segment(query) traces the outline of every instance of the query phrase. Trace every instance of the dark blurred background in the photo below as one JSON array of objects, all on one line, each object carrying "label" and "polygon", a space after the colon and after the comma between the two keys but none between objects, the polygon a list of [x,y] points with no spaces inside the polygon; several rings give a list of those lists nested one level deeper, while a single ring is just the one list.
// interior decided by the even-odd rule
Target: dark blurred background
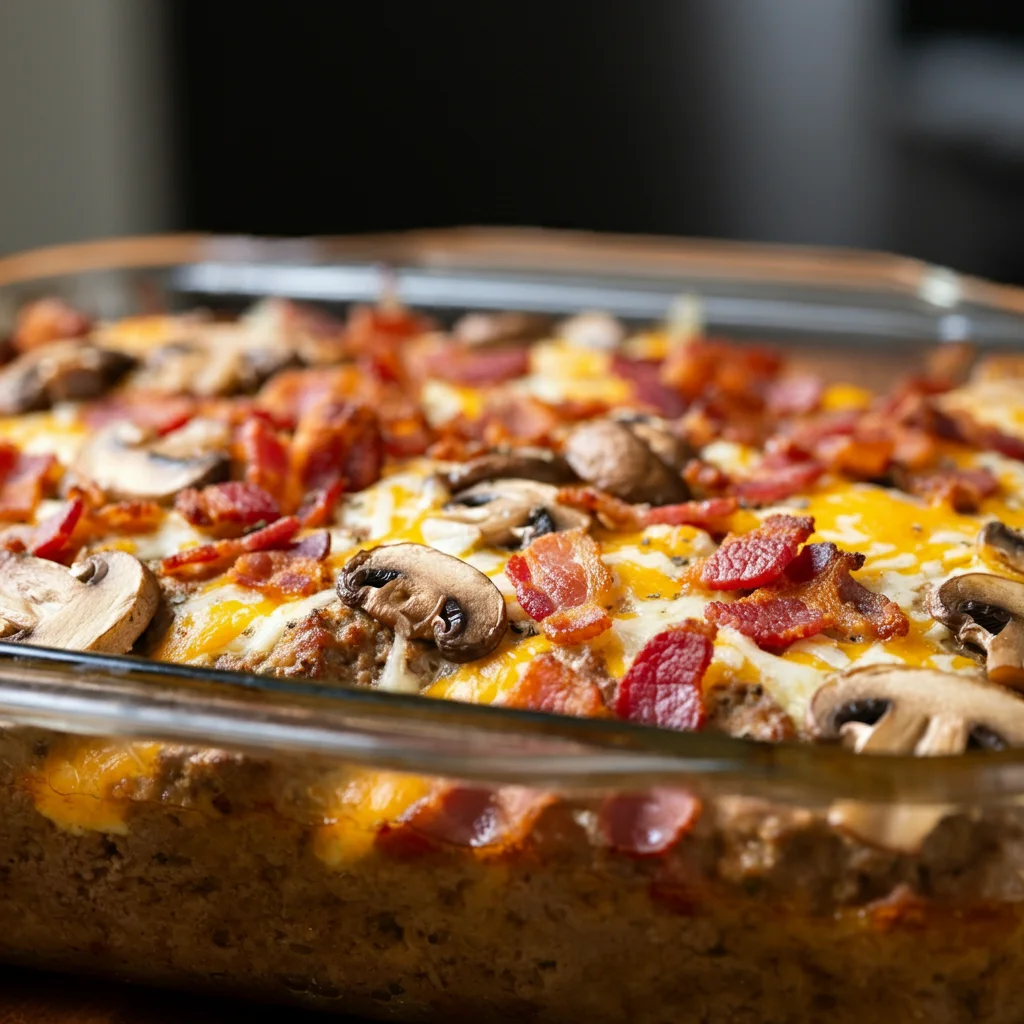
[{"label": "dark blurred background", "polygon": [[988,0],[544,0],[497,3],[210,2],[195,0],[0,0],[0,250],[124,232],[181,229],[280,234],[328,233],[474,223],[552,226],[866,247],[899,251],[1003,280],[1024,282],[1024,5]]}]

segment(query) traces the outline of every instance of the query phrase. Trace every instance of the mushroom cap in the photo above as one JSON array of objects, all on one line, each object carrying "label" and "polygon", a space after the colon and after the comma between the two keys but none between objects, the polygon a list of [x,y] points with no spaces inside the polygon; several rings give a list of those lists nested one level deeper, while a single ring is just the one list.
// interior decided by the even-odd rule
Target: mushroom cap
[{"label": "mushroom cap", "polygon": [[667,421],[659,417],[633,414],[627,417],[619,417],[617,421],[625,423],[634,434],[643,441],[654,454],[672,469],[681,472],[696,453],[686,441],[673,433]]},{"label": "mushroom cap", "polygon": [[494,545],[520,543],[526,536],[533,537],[545,533],[577,528],[590,528],[590,517],[585,513],[558,503],[556,487],[530,480],[512,478],[481,482],[454,495],[441,514],[443,518],[472,525],[479,529],[483,543]]},{"label": "mushroom cap", "polygon": [[73,465],[74,472],[96,484],[111,500],[133,499],[169,502],[182,490],[207,484],[225,478],[229,468],[229,457],[222,451],[184,454],[174,449],[175,440],[173,435],[159,442],[145,443],[140,432],[129,424],[115,423],[96,432],[79,453]]},{"label": "mushroom cap", "polygon": [[490,579],[468,563],[424,545],[412,543],[400,543],[379,547],[358,553],[345,564],[337,580],[337,590],[342,602],[351,607],[358,608],[407,637],[434,641],[442,654],[452,662],[468,662],[484,656],[498,646],[507,629],[507,614],[503,596]]},{"label": "mushroom cap", "polygon": [[23,554],[0,552],[0,618],[6,625],[3,631],[11,639],[40,646],[118,654],[128,652],[154,616],[160,600],[160,588],[153,574],[134,556],[120,550],[95,553],[69,569],[57,563]]},{"label": "mushroom cap", "polygon": [[984,525],[978,535],[977,546],[983,558],[991,564],[1007,568],[1024,576],[1024,535],[998,520],[994,520]]},{"label": "mushroom cap", "polygon": [[635,431],[632,425],[609,419],[600,419],[581,424],[572,431],[566,442],[564,454],[569,465],[578,476],[612,495],[628,502],[661,505],[688,500],[688,487],[677,470],[663,461]]},{"label": "mushroom cap", "polygon": [[619,347],[625,339],[626,331],[621,322],[609,313],[600,311],[584,311],[561,322],[556,329],[556,335],[573,346],[600,351],[613,351]]},{"label": "mushroom cap", "polygon": [[452,492],[462,491],[480,481],[513,478],[554,484],[569,483],[577,478],[564,459],[544,448],[524,448],[509,450],[496,450],[459,465],[447,473],[444,479]]},{"label": "mushroom cap", "polygon": [[29,350],[0,370],[0,415],[13,415],[46,408],[57,402],[86,399],[100,395],[134,364],[134,359],[124,353],[92,345],[80,340],[69,340],[49,344]]},{"label": "mushroom cap", "polygon": [[938,621],[950,629],[959,645],[972,644],[983,649],[986,656],[986,668],[989,678],[1004,685],[1024,686],[1024,583],[989,573],[967,573],[949,578],[940,586],[929,591],[927,598],[927,610]]},{"label": "mushroom cap", "polygon": [[841,739],[858,752],[928,756],[963,753],[971,742],[980,747],[1024,746],[1024,701],[1014,693],[971,673],[951,673],[923,667],[882,664],[852,670],[835,677],[814,694],[808,712],[808,728],[817,738]]}]

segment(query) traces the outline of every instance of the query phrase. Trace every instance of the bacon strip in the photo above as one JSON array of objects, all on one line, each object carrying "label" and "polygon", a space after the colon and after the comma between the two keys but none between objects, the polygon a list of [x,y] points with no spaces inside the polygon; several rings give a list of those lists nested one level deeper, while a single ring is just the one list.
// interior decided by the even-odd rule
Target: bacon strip
[{"label": "bacon strip", "polygon": [[595,514],[604,526],[613,529],[641,529],[646,526],[658,524],[675,525],[691,525],[706,529],[720,530],[725,519],[737,510],[738,502],[734,497],[718,498],[654,507],[628,503],[596,488],[583,486],[569,486],[560,488],[557,499],[559,503]]},{"label": "bacon strip", "polygon": [[593,681],[563,663],[551,653],[544,653],[533,659],[522,677],[500,699],[500,703],[508,707],[581,717],[602,717],[609,714],[600,689]]},{"label": "bacon strip", "polygon": [[300,527],[299,519],[290,515],[238,539],[229,539],[185,549],[161,560],[161,571],[167,575],[177,575],[195,579],[210,577],[221,571],[242,554],[248,552],[269,550],[280,548],[289,542]]},{"label": "bacon strip", "polygon": [[774,652],[781,651],[797,640],[815,635],[828,627],[828,621],[822,612],[809,606],[800,598],[789,596],[770,596],[762,598],[745,598],[731,603],[711,602],[705,608],[707,620],[719,626],[728,626],[753,639],[763,649]]},{"label": "bacon strip", "polygon": [[380,424],[376,413],[367,406],[331,400],[312,408],[300,419],[291,443],[291,461],[298,482],[304,490],[328,487],[340,478],[349,492],[360,491],[379,480],[384,456]]},{"label": "bacon strip", "polygon": [[268,523],[277,520],[281,515],[278,503],[271,494],[256,484],[241,482],[228,482],[208,486],[201,489],[187,488],[178,494],[175,501],[175,509],[192,525],[210,530],[221,536],[237,536],[246,529],[261,523]]},{"label": "bacon strip", "polygon": [[16,318],[12,339],[17,351],[24,352],[52,342],[84,336],[89,333],[92,323],[90,318],[61,299],[53,297],[39,299],[29,303],[20,309]]},{"label": "bacon strip", "polygon": [[688,731],[699,729],[706,719],[701,682],[712,658],[716,627],[691,619],[654,637],[641,649],[620,685],[614,708],[619,717],[643,724]]},{"label": "bacon strip", "polygon": [[698,566],[698,578],[703,585],[714,590],[753,589],[777,579],[796,556],[800,545],[810,536],[814,529],[814,520],[809,517],[797,517],[785,515],[774,515],[768,517],[759,527],[744,535],[727,537],[718,550]]},{"label": "bacon strip", "polygon": [[707,606],[706,617],[720,625],[728,625],[751,637],[763,649],[778,652],[797,640],[831,629],[841,632],[848,639],[889,639],[907,634],[910,624],[899,606],[883,595],[870,591],[849,575],[864,564],[864,555],[839,550],[833,543],[807,544],[781,578],[770,585],[732,603],[712,602]]},{"label": "bacon strip", "polygon": [[442,347],[431,353],[428,369],[429,377],[464,386],[475,386],[499,384],[525,375],[529,368],[529,348],[522,346],[477,350],[458,343],[446,343]]},{"label": "bacon strip", "polygon": [[988,469],[980,467],[963,469],[942,469],[930,472],[914,473],[907,474],[900,482],[906,491],[935,503],[946,503],[959,513],[977,512],[983,500],[995,494],[999,489],[999,481]]},{"label": "bacon strip", "polygon": [[734,482],[730,490],[737,499],[748,506],[757,506],[775,504],[806,490],[814,484],[824,473],[824,467],[817,461],[804,461],[783,464],[765,465],[751,478]]},{"label": "bacon strip", "polygon": [[695,796],[684,791],[658,787],[645,792],[615,794],[604,801],[598,813],[598,831],[606,845],[617,851],[638,857],[657,856],[665,853],[696,825],[701,811],[701,803]]},{"label": "bacon strip", "polygon": [[245,464],[245,476],[246,482],[267,492],[280,502],[286,498],[290,470],[287,447],[281,437],[264,416],[254,414],[243,424],[239,433],[239,443]]},{"label": "bacon strip", "polygon": [[0,521],[15,522],[30,520],[43,496],[55,486],[62,472],[60,465],[53,455],[26,455],[10,445],[1,445],[0,450]]},{"label": "bacon strip", "polygon": [[84,510],[84,502],[80,499],[72,499],[51,515],[34,527],[26,546],[31,553],[37,557],[60,561],[69,553],[67,549],[73,532]]},{"label": "bacon strip", "polygon": [[612,359],[611,371],[616,375],[632,384],[634,396],[637,401],[648,406],[667,418],[676,418],[685,411],[686,402],[677,391],[661,380],[661,362],[653,360],[631,359],[616,354]]},{"label": "bacon strip", "polygon": [[599,546],[582,527],[572,530],[544,535],[533,541],[523,553],[513,555],[506,564],[506,575],[514,585],[519,602],[526,614],[540,623],[545,634],[556,644],[577,644],[594,638],[611,627],[611,619],[603,605],[607,600],[613,584],[611,572],[601,559]]},{"label": "bacon strip", "polygon": [[396,822],[384,825],[378,834],[377,844],[390,852],[415,855],[446,846],[467,847],[491,854],[503,853],[521,846],[528,838],[540,814],[556,801],[555,795],[514,786],[492,789],[454,784],[441,784],[428,796],[415,804]]},{"label": "bacon strip", "polygon": [[287,551],[276,550],[245,553],[238,557],[227,576],[231,581],[278,599],[308,596],[328,588],[331,583],[331,574],[327,566],[313,558],[299,555],[296,550]]}]

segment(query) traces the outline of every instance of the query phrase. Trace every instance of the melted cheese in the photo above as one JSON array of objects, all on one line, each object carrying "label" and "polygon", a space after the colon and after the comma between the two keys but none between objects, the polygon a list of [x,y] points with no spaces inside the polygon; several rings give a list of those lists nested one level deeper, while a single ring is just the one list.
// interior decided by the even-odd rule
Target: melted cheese
[{"label": "melted cheese", "polygon": [[[874,485],[827,482],[795,504],[734,516],[733,529],[747,531],[763,516],[780,511],[814,516],[817,531],[811,540],[828,540],[866,555],[859,582],[896,600],[911,620],[909,635],[885,642],[849,642],[817,636],[794,644],[781,655],[767,653],[733,629],[720,629],[705,686],[733,680],[763,683],[796,721],[804,717],[809,698],[830,673],[856,665],[887,662],[961,669],[973,664],[949,648],[947,631],[930,620],[921,604],[922,589],[953,574],[983,568],[973,542],[981,523],[996,516],[1015,528],[1024,526],[1024,466],[999,456],[951,449],[949,455],[962,465],[986,465],[1003,481],[1003,495],[988,500],[978,515],[962,515]],[[658,526],[632,533],[594,530],[614,579],[610,612],[613,627],[589,645],[613,677],[620,679],[649,638],[686,618],[702,618],[707,600],[732,600],[732,594],[703,592],[682,580],[686,566],[715,549],[709,535],[695,528]],[[336,571],[360,548],[403,541],[425,543],[470,562],[492,579],[504,595],[512,622],[529,623],[504,572],[509,551],[481,547],[479,530],[438,517],[446,493],[433,482],[433,466],[425,462],[412,464],[342,502],[328,565]],[[211,665],[222,655],[247,656],[267,653],[280,641],[289,625],[337,599],[332,588],[300,600],[279,602],[218,578],[174,607],[174,620],[154,654],[157,659]],[[153,771],[157,746],[82,740],[56,747],[31,784],[39,811],[63,828],[123,832],[132,780]],[[427,792],[424,780],[385,773],[349,773],[318,797],[325,817],[313,846],[327,863],[338,863],[369,850],[375,828],[399,815]],[[550,640],[529,630],[509,632],[495,651],[472,664],[450,667],[426,688],[429,696],[481,703],[498,701],[540,653],[551,650]],[[608,373],[608,354],[551,342],[536,346],[523,389],[550,399],[591,398],[625,399]],[[73,408],[0,421],[0,435],[32,451],[54,451],[67,462],[85,435]],[[207,539],[171,511],[154,533],[114,539],[145,559],[158,558]],[[480,396],[470,389],[428,385],[428,413],[434,421],[479,409]],[[408,644],[394,643],[380,686],[408,693],[419,687],[407,664]],[[719,441],[705,449],[703,457],[729,471],[741,471],[751,463],[750,449]],[[826,393],[827,408],[857,408],[864,398],[859,389],[832,389]],[[661,334],[632,340],[633,354],[662,352],[668,341]],[[139,323],[140,336],[163,337],[167,323]]]}]

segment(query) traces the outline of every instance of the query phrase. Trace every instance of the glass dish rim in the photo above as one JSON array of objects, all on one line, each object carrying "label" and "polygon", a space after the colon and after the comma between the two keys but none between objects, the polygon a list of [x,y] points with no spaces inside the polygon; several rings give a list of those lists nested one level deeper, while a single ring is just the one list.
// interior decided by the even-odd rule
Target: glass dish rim
[{"label": "glass dish rim", "polygon": [[[946,758],[868,757],[823,744],[762,744],[722,735],[651,729],[611,720],[585,720],[414,696],[405,696],[124,657],[90,655],[0,642],[0,721],[87,735],[113,735],[270,751],[290,742],[293,750],[423,773],[527,785],[554,779],[568,789],[684,784],[819,804],[840,798],[887,804],[1000,801],[1024,796],[1024,750],[974,753]],[[471,228],[345,238],[273,239],[204,235],[148,236],[56,247],[0,258],[0,290],[97,272],[158,270],[211,260],[248,264],[272,260],[300,266],[346,261],[379,266],[413,264],[508,272],[514,269],[614,273],[639,278],[678,274],[718,280],[895,295],[929,303],[929,281],[945,281],[957,298],[1024,322],[1024,290],[965,277],[915,260],[881,254],[683,240]],[[472,741],[445,757],[439,734],[448,744],[462,732],[510,741],[490,761]],[[184,709],[198,720],[218,727],[216,734],[200,734],[185,721]],[[332,720],[329,730],[310,722],[310,701]],[[271,702],[272,714],[252,700],[256,694]],[[413,736],[420,742],[401,751]]]}]

